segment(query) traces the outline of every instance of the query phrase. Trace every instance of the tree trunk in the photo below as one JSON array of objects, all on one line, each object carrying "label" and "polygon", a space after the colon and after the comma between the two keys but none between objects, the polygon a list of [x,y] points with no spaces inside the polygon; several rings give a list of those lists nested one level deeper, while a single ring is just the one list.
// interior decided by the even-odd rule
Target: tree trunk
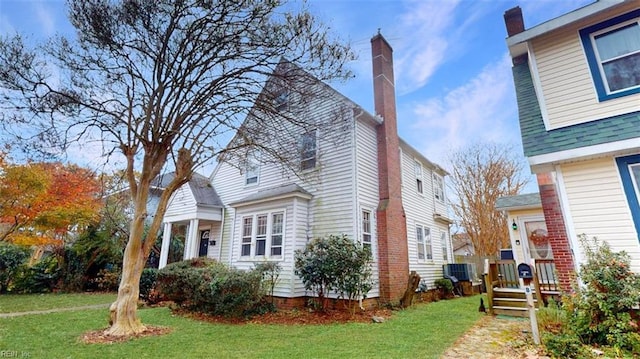
[{"label": "tree trunk", "polygon": [[407,288],[400,302],[401,306],[404,308],[411,306],[415,292],[418,287],[420,283],[420,278],[419,274],[415,271],[411,271],[408,281]]},{"label": "tree trunk", "polygon": [[[143,332],[146,328],[142,323],[137,314],[137,306],[139,295],[139,284],[141,275],[146,259],[143,249],[144,226],[146,214],[146,196],[139,192],[141,196],[136,197],[135,214],[131,226],[130,237],[124,252],[123,261],[122,276],[119,287],[117,300],[110,307],[110,327],[105,332],[105,334],[117,336],[126,336],[136,334]],[[146,188],[139,188],[139,190],[146,190]]]}]

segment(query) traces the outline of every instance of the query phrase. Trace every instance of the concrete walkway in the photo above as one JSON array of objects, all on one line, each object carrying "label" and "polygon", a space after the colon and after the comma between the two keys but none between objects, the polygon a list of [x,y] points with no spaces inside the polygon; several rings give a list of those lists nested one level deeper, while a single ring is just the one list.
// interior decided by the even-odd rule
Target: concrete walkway
[{"label": "concrete walkway", "polygon": [[29,315],[33,315],[54,313],[70,311],[74,311],[90,309],[98,309],[109,308],[110,302],[105,304],[100,304],[90,305],[75,307],[61,308],[57,308],[46,310],[34,311],[20,312],[4,313],[0,313],[0,318],[9,318],[22,316]]}]

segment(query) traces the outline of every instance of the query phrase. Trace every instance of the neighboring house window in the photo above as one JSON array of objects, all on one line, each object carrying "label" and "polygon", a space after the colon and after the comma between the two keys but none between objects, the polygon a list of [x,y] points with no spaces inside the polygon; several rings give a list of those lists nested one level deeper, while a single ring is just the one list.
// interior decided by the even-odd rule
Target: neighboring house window
[{"label": "neighboring house window", "polygon": [[290,93],[289,89],[283,88],[275,93],[273,100],[273,105],[275,110],[278,111],[283,111],[288,110],[289,106],[289,97]]},{"label": "neighboring house window", "polygon": [[580,36],[598,95],[601,101],[636,93],[640,93],[640,34],[640,9],[631,12],[581,30]]},{"label": "neighboring house window", "polygon": [[301,170],[306,170],[311,169],[316,167],[317,143],[317,137],[316,135],[317,131],[313,130],[302,135],[301,143],[300,160],[301,160],[300,164]]},{"label": "neighboring house window", "polygon": [[432,244],[431,239],[430,228],[420,225],[416,225],[416,234],[418,254],[418,260],[426,260],[424,259],[433,260]]},{"label": "neighboring house window", "polygon": [[245,185],[250,185],[258,183],[259,174],[260,170],[260,166],[256,159],[251,155],[247,160],[247,164],[245,170]]},{"label": "neighboring house window", "polygon": [[415,167],[416,185],[417,192],[422,194],[423,192],[423,177],[422,166],[419,162],[415,161],[414,164]]},{"label": "neighboring house window", "polygon": [[443,202],[444,202],[444,187],[443,178],[438,175],[434,174],[433,176],[434,188],[434,196],[438,201]]},{"label": "neighboring house window", "polygon": [[372,237],[371,230],[371,212],[363,209],[362,214],[362,244],[364,248],[371,250]]},{"label": "neighboring house window", "polygon": [[241,252],[241,257],[281,257],[283,249],[284,225],[284,212],[274,212],[272,213],[262,213],[243,217]]},{"label": "neighboring house window", "polygon": [[446,261],[448,261],[448,246],[447,233],[443,231],[441,233],[441,243],[443,260]]},{"label": "neighboring house window", "polygon": [[639,240],[640,240],[640,154],[617,158],[616,160],[621,177],[622,182],[625,195],[630,208],[633,220]]}]

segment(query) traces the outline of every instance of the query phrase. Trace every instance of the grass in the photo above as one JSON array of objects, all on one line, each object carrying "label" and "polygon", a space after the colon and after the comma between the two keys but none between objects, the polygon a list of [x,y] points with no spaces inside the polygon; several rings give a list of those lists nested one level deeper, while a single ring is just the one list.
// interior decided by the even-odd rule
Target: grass
[{"label": "grass", "polygon": [[98,304],[108,304],[114,302],[116,298],[116,293],[72,293],[70,294],[46,294],[24,295],[6,294],[0,295],[0,313],[7,313],[45,310],[57,308],[66,308]]},{"label": "grass", "polygon": [[457,299],[417,305],[412,308],[398,312],[383,324],[356,323],[323,325],[294,325],[290,326],[253,324],[237,325],[206,323],[172,315],[168,308],[141,309],[139,313],[144,323],[152,325],[169,326],[174,330],[170,333],[162,336],[141,338],[114,344],[84,344],[79,339],[84,332],[106,327],[107,309],[97,309],[17,317],[0,319],[0,350],[15,351],[18,356],[27,352],[30,358],[122,358],[126,357],[145,358],[171,357],[194,358],[332,358],[337,357],[380,358],[438,358],[462,334],[481,317],[477,310],[478,296]]}]

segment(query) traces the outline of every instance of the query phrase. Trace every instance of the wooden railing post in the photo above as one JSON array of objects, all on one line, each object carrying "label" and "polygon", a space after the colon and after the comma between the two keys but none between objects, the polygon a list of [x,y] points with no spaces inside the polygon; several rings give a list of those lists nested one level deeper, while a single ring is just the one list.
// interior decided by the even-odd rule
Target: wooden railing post
[{"label": "wooden railing post", "polygon": [[485,285],[487,294],[487,297],[489,312],[490,315],[493,315],[493,286],[494,280],[493,275],[495,264],[496,263],[489,263],[488,269],[484,276]]}]

